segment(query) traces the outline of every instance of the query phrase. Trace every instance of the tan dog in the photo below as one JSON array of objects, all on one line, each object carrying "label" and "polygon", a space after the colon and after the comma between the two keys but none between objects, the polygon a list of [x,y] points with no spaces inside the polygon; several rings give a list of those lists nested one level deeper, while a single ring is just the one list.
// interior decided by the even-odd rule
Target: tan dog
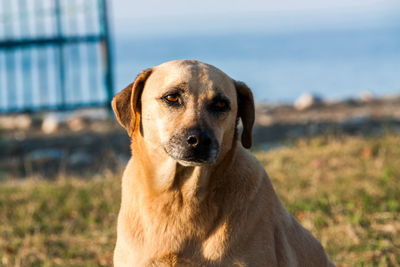
[{"label": "tan dog", "polygon": [[[262,165],[245,148],[251,147],[251,133],[255,115],[253,98],[250,89],[244,84],[233,80],[217,68],[197,61],[184,60],[168,62],[141,73],[132,84],[115,96],[112,103],[117,119],[130,135],[132,155],[124,173],[122,183],[122,201],[118,221],[118,234],[114,257],[115,266],[316,266],[332,266],[319,242],[286,211],[279,200]],[[242,142],[237,141],[237,124],[239,117],[243,124]]]}]

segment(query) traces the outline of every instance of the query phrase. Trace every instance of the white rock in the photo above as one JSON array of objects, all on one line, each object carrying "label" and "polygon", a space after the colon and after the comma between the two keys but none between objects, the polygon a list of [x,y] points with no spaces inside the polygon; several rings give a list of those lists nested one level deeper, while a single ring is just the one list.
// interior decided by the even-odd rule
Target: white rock
[{"label": "white rock", "polygon": [[26,114],[22,115],[17,115],[15,118],[15,128],[22,130],[26,130],[31,127],[32,122],[32,118],[28,115],[24,115]]},{"label": "white rock", "polygon": [[304,110],[310,108],[314,106],[322,103],[322,102],[321,98],[315,95],[313,95],[309,93],[305,93],[300,96],[300,97],[296,99],[294,103],[294,107],[298,110]]},{"label": "white rock", "polygon": [[29,129],[32,124],[32,119],[29,115],[23,114],[19,115],[1,116],[0,119],[0,129],[13,130],[17,130],[15,129],[21,130],[25,130]]},{"label": "white rock", "polygon": [[78,131],[82,130],[86,127],[86,123],[84,119],[79,117],[72,117],[67,120],[67,124],[70,130],[71,129],[73,131]]},{"label": "white rock", "polygon": [[0,129],[11,130],[15,129],[14,123],[15,119],[11,116],[1,116],[0,119]]},{"label": "white rock", "polygon": [[374,96],[371,92],[367,91],[362,92],[359,96],[360,101],[361,101],[365,103],[366,103],[370,102],[374,100]]},{"label": "white rock", "polygon": [[51,113],[47,115],[46,115],[44,119],[43,118],[42,126],[41,128],[44,133],[49,134],[56,132],[60,127],[63,123],[64,125],[66,121],[66,115],[63,114]]}]

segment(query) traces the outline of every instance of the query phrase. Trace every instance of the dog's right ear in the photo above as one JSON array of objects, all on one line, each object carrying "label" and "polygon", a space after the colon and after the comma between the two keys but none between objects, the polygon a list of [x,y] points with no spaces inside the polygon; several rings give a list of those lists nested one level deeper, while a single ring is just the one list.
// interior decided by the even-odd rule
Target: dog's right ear
[{"label": "dog's right ear", "polygon": [[130,84],[124,89],[116,95],[114,97],[112,101],[112,107],[116,117],[121,126],[125,128],[129,135],[129,137],[133,135],[135,129],[139,128],[140,118],[140,99],[146,80],[150,75],[153,69],[147,69],[139,74],[136,78],[134,82]]}]

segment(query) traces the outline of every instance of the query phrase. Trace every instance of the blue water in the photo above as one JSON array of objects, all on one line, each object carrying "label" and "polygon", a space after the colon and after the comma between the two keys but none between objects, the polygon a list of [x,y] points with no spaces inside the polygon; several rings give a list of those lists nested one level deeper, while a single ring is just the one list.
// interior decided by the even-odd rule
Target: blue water
[{"label": "blue water", "polygon": [[329,99],[340,99],[357,96],[364,91],[369,91],[378,96],[400,94],[400,24],[398,27],[366,29],[290,32],[281,33],[221,34],[159,37],[155,36],[142,37],[138,36],[117,35],[114,44],[116,56],[116,92],[133,80],[137,73],[144,69],[172,59],[197,59],[215,65],[234,78],[246,82],[253,90],[257,101],[288,102],[292,101],[303,92],[313,92]]}]

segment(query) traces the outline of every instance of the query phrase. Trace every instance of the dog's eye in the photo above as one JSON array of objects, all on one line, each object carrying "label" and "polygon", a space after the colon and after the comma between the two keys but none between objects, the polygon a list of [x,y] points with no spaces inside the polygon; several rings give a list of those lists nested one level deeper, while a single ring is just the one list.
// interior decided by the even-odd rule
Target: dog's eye
[{"label": "dog's eye", "polygon": [[176,95],[169,95],[165,97],[166,100],[170,102],[177,102],[179,101],[179,97]]},{"label": "dog's eye", "polygon": [[180,95],[177,93],[173,94],[170,94],[163,97],[162,99],[166,102],[171,105],[180,105]]},{"label": "dog's eye", "polygon": [[227,103],[222,101],[221,101],[214,103],[214,107],[218,109],[225,109],[227,105]]},{"label": "dog's eye", "polygon": [[218,99],[216,100],[215,100],[211,103],[210,107],[209,107],[212,112],[225,112],[230,110],[230,105],[228,101],[223,99]]}]

